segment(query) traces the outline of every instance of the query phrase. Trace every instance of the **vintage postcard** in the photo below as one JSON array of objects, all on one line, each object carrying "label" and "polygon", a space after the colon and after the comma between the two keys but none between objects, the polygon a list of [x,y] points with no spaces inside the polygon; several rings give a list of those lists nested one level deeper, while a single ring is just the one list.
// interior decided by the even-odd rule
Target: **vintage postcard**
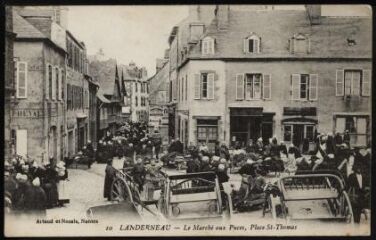
[{"label": "vintage postcard", "polygon": [[4,133],[4,193],[5,235],[9,237],[82,236],[369,236],[371,231],[371,189],[372,7],[367,5],[233,5],[43,6],[24,6],[6,5]]}]

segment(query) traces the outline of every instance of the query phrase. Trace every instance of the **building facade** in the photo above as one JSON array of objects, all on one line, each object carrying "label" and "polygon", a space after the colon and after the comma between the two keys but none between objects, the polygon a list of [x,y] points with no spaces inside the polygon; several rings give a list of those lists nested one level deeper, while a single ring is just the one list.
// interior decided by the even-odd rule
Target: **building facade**
[{"label": "building facade", "polygon": [[123,81],[125,87],[128,94],[128,98],[130,109],[129,108],[130,114],[130,120],[134,122],[148,122],[148,113],[149,101],[148,97],[149,93],[149,87],[146,68],[142,67],[138,67],[133,61],[127,66],[122,65]]},{"label": "building facade", "polygon": [[14,57],[14,42],[16,35],[13,31],[13,27],[12,6],[6,6],[5,11],[5,52],[4,56],[5,62],[4,71],[5,69],[4,82],[5,91],[4,100],[4,150],[5,160],[9,160],[14,152],[14,148],[15,144],[11,139],[11,132],[10,124],[12,121],[11,108],[12,110],[15,98],[16,88],[15,88]]},{"label": "building facade", "polygon": [[161,133],[162,139],[164,143],[168,143],[169,139],[168,129],[169,125],[168,103],[169,89],[169,63],[168,59],[157,59],[156,70],[156,74],[149,79],[149,108],[149,128],[152,132],[153,130],[157,130]]},{"label": "building facade", "polygon": [[67,95],[66,102],[66,148],[68,157],[72,156],[82,149],[86,144],[88,140],[91,140],[89,122],[90,97],[89,93],[90,77],[88,77],[88,68],[86,62],[86,49],[84,44],[78,40],[67,30],[66,38],[67,37],[66,41],[68,54],[67,59],[66,82],[66,91]]},{"label": "building facade", "polygon": [[[266,141],[274,135],[280,140],[300,147],[307,142],[311,147],[317,133],[342,133],[349,131],[352,145],[366,145],[370,143],[371,105],[371,19],[366,17],[351,18],[343,17],[334,18],[321,16],[321,6],[307,6],[305,11],[293,10],[237,11],[225,5],[216,7],[214,20],[205,28],[194,47],[188,43],[184,45],[181,40],[180,48],[182,53],[177,65],[176,79],[172,78],[171,88],[176,90],[176,95],[171,98],[176,99],[175,124],[175,136],[180,137],[184,144],[205,142],[212,147],[216,141],[224,142],[230,145],[238,144],[243,146],[260,137]],[[184,36],[191,36],[189,31]]]},{"label": "building facade", "polygon": [[14,31],[17,35],[14,44],[14,57],[16,61],[15,67],[16,83],[15,103],[12,107],[12,120],[10,124],[12,140],[15,144],[15,151],[18,155],[31,157],[40,163],[48,161],[48,157],[50,156],[59,161],[63,158],[62,147],[64,140],[65,110],[65,98],[64,89],[66,68],[65,67],[66,52],[65,45],[65,30],[60,27],[53,18],[23,11],[21,16],[18,11],[13,11],[13,21]]}]

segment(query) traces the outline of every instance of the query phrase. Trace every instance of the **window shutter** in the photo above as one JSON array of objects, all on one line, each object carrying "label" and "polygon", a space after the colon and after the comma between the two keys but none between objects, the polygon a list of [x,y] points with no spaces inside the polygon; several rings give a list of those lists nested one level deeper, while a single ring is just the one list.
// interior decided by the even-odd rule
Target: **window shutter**
[{"label": "window shutter", "polygon": [[318,79],[318,74],[310,74],[309,87],[309,100],[317,100],[317,95]]},{"label": "window shutter", "polygon": [[46,80],[45,87],[45,98],[48,99],[49,99],[49,66],[47,63],[45,66],[45,75],[46,79],[45,82]]},{"label": "window shutter", "polygon": [[210,99],[214,99],[214,80],[215,74],[213,73],[209,73],[208,76],[208,89],[207,98]]},{"label": "window shutter", "polygon": [[292,55],[294,52],[294,40],[292,37],[290,40],[289,38],[290,52]]},{"label": "window shutter", "polygon": [[195,74],[195,80],[194,87],[195,91],[194,95],[194,99],[200,99],[200,94],[201,88],[200,83],[201,85],[200,76],[199,74]]},{"label": "window shutter", "polygon": [[247,38],[243,40],[243,49],[244,53],[248,53],[249,52],[248,39]]},{"label": "window shutter", "polygon": [[263,99],[271,99],[271,75],[269,74],[264,74],[263,77]]},{"label": "window shutter", "polygon": [[292,74],[291,86],[292,100],[299,100],[300,86],[300,74]]},{"label": "window shutter", "polygon": [[344,133],[345,129],[345,118],[342,117],[342,118],[337,117],[336,120],[336,132],[340,133]]},{"label": "window shutter", "polygon": [[369,70],[363,70],[362,88],[362,96],[370,96],[371,86],[371,71]]},{"label": "window shutter", "polygon": [[254,53],[259,53],[259,39],[254,39],[253,43],[254,47],[253,50],[254,48]]},{"label": "window shutter", "polygon": [[307,53],[311,53],[311,42],[310,38],[307,38],[306,42],[307,40]]},{"label": "window shutter", "polygon": [[26,98],[27,96],[27,63],[25,62],[17,62],[17,97],[20,98]]},{"label": "window shutter", "polygon": [[244,75],[242,74],[237,74],[236,77],[236,99],[239,100],[243,100],[244,98]]},{"label": "window shutter", "polygon": [[56,78],[57,84],[57,92],[58,100],[61,100],[61,95],[62,97],[61,92],[61,70],[57,68],[56,69],[56,74],[57,80]]},{"label": "window shutter", "polygon": [[336,72],[336,96],[344,96],[344,70],[340,69],[337,69]]},{"label": "window shutter", "polygon": [[57,70],[53,67],[52,68],[52,87],[51,85],[52,89],[52,97],[51,97],[54,101],[56,98],[56,75],[55,71]]}]

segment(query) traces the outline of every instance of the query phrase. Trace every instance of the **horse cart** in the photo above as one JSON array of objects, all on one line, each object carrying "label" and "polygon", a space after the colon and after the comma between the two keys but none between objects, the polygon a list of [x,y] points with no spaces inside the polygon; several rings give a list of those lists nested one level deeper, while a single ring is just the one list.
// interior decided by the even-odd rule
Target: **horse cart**
[{"label": "horse cart", "polygon": [[199,173],[194,173],[168,176],[166,177],[164,186],[158,204],[158,208],[165,218],[173,220],[190,219],[214,218],[221,219],[230,217],[232,213],[232,204],[230,195],[221,190],[216,174],[213,172],[201,172]]},{"label": "horse cart", "polygon": [[336,221],[350,223],[354,222],[352,208],[347,192],[345,190],[343,179],[334,174],[321,173],[323,174],[305,174],[281,177],[278,181],[277,184],[279,191],[272,194],[268,194],[263,214],[270,213],[274,219],[282,218],[288,220],[321,220]]}]

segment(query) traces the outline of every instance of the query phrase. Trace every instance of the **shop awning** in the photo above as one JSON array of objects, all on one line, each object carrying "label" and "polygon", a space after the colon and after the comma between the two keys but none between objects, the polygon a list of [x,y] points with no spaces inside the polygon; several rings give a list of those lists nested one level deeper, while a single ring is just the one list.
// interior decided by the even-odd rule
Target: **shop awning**
[{"label": "shop awning", "polygon": [[308,123],[317,124],[318,122],[317,118],[315,117],[311,117],[307,118],[299,116],[295,116],[297,117],[285,117],[280,121],[285,124],[291,123],[289,124],[301,124]]},{"label": "shop awning", "polygon": [[262,117],[263,115],[263,108],[259,107],[261,108],[230,108],[230,116],[257,116]]},{"label": "shop awning", "polygon": [[192,116],[193,119],[197,119],[210,120],[217,120],[221,118],[220,116]]},{"label": "shop awning", "polygon": [[284,107],[283,110],[283,115],[288,116],[300,115],[303,116],[316,116],[317,114],[317,108],[315,107]]}]

